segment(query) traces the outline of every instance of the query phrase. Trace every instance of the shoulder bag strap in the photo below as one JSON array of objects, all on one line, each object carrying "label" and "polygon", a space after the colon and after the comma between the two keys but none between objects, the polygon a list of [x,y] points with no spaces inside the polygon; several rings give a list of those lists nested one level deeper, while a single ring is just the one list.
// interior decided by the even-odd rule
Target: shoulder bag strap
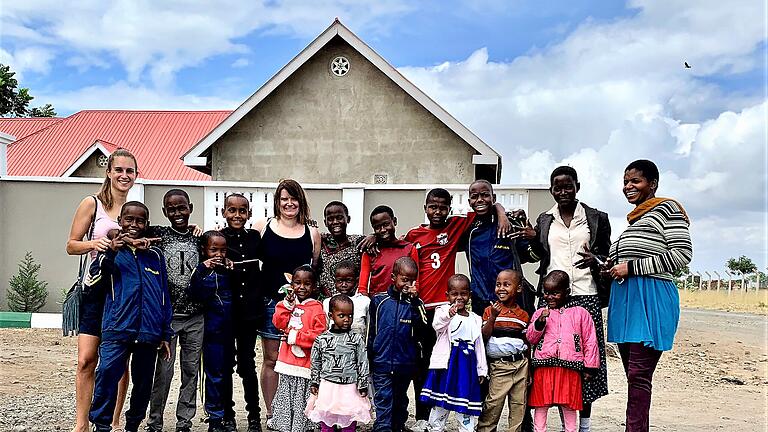
[{"label": "shoulder bag strap", "polygon": [[[90,241],[93,237],[95,226],[95,222],[97,214],[98,208],[98,202],[96,196],[91,196],[94,200],[94,211],[92,216],[90,225],[88,233],[86,238]],[[79,268],[78,279],[82,281],[85,271],[85,267],[87,260],[84,258],[90,253],[80,255],[80,261]]]}]

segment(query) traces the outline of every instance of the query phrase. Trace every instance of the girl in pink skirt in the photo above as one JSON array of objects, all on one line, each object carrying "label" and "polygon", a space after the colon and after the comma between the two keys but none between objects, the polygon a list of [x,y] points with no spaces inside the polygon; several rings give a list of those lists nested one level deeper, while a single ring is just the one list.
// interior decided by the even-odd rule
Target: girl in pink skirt
[{"label": "girl in pink skirt", "polygon": [[600,365],[600,360],[594,323],[588,311],[579,306],[565,308],[570,292],[570,282],[568,274],[558,269],[549,273],[543,280],[543,296],[546,306],[535,311],[527,330],[526,336],[532,346],[533,383],[529,398],[529,406],[534,407],[534,432],[546,432],[547,412],[550,406],[558,406],[562,411],[563,424],[565,432],[577,432],[577,412],[582,409],[582,379],[589,380],[597,371]]},{"label": "girl in pink skirt", "polygon": [[307,402],[306,416],[312,421],[320,424],[322,432],[338,430],[345,432],[354,432],[357,422],[368,423],[371,419],[371,406],[367,397],[369,373],[365,342],[360,334],[350,331],[353,320],[354,304],[347,295],[337,294],[329,300],[329,316],[333,326],[317,338],[313,345],[311,353],[311,368],[310,391],[312,395]]}]

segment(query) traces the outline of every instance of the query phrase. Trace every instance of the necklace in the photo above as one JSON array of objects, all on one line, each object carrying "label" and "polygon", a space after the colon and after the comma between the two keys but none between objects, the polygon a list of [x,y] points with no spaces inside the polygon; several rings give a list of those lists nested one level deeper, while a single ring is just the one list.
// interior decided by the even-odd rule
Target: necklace
[{"label": "necklace", "polygon": [[190,229],[188,227],[187,230],[184,232],[182,232],[175,229],[171,226],[169,228],[174,232],[180,235],[186,235],[190,233]]}]

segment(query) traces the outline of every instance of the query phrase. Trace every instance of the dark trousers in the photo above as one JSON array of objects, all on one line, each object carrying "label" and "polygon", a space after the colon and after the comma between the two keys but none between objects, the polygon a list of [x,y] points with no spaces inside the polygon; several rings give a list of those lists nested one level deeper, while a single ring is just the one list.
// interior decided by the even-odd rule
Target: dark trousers
[{"label": "dark trousers", "polygon": [[646,346],[641,343],[620,343],[618,346],[628,383],[628,394],[626,414],[626,432],[649,432],[649,414],[651,402],[653,373],[661,356],[662,352]]},{"label": "dark trousers", "polygon": [[203,365],[205,377],[205,409],[212,421],[220,421],[224,419],[226,410],[231,408],[233,388],[232,377],[232,369],[234,362],[234,347],[231,338],[219,337],[206,337],[203,348]]},{"label": "dark trousers", "polygon": [[94,392],[89,418],[94,425],[97,432],[110,432],[112,420],[117,398],[118,383],[123,375],[130,357],[131,378],[133,386],[130,398],[130,407],[126,412],[125,428],[129,431],[137,431],[141,422],[145,417],[151,394],[155,363],[158,351],[158,345],[132,342],[102,341],[99,347],[99,362],[96,372]]},{"label": "dark trousers", "polygon": [[373,427],[373,432],[403,432],[408,416],[408,401],[407,391],[411,381],[411,374],[400,372],[380,372],[374,371],[371,375],[374,392],[374,401],[376,412],[376,418]]},{"label": "dark trousers", "polygon": [[[234,327],[235,339],[236,371],[242,380],[243,390],[243,394],[246,405],[247,417],[249,421],[260,421],[259,390],[259,383],[256,370],[255,353],[255,349],[257,337],[257,326],[255,322],[236,322]],[[227,414],[227,418],[235,418],[234,407],[235,403],[232,400]]]},{"label": "dark trousers", "polygon": [[413,384],[416,403],[415,418],[418,420],[428,420],[432,406],[431,403],[420,402],[420,395],[428,375],[430,359],[436,340],[436,334],[432,325],[435,313],[435,309],[426,310],[427,323],[428,329],[421,343],[422,349],[422,355],[418,363],[416,374],[413,380]]}]

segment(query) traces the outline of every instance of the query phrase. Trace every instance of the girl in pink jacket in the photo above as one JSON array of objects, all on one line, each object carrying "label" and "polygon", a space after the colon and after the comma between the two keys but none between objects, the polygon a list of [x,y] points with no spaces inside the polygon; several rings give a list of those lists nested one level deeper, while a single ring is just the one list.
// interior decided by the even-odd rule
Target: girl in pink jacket
[{"label": "girl in pink jacket", "polygon": [[529,405],[534,408],[534,432],[546,432],[547,412],[551,406],[558,406],[562,409],[564,428],[566,432],[577,432],[577,412],[582,409],[582,378],[588,381],[600,365],[598,346],[593,320],[587,310],[579,306],[564,308],[570,293],[570,282],[568,274],[562,271],[556,270],[548,274],[543,281],[543,296],[546,307],[538,309],[534,314],[526,333],[527,338],[532,346],[533,384],[529,398]]}]

